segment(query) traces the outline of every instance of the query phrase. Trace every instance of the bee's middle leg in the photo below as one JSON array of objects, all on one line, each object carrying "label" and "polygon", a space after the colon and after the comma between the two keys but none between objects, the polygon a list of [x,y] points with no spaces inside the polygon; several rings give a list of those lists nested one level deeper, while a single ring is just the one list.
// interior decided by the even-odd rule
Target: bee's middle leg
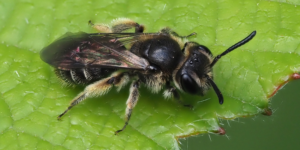
[{"label": "bee's middle leg", "polygon": [[125,115],[126,120],[125,124],[122,129],[116,131],[115,134],[117,134],[125,129],[128,124],[129,121],[132,113],[133,108],[136,106],[139,96],[139,92],[138,90],[140,82],[139,80],[136,81],[131,84],[130,90],[130,94],[127,100],[126,105],[127,105]]}]

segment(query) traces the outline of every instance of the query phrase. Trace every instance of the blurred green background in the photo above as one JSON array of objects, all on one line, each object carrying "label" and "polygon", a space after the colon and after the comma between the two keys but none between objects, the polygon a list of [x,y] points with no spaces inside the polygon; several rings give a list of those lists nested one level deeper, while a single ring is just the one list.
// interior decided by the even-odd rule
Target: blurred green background
[{"label": "blurred green background", "polygon": [[[299,1],[267,0],[247,0],[243,1],[229,0],[208,1],[189,0],[158,0],[154,1],[138,0],[113,0],[109,1],[85,0],[53,1],[27,0],[0,0],[0,65],[0,109],[0,149],[98,149],[102,148],[111,149],[136,149],[147,148],[151,149],[178,148],[174,136],[217,130],[219,126],[217,117],[231,118],[260,113],[268,104],[267,96],[291,74],[300,71],[300,38]],[[145,88],[141,90],[142,96],[136,108],[130,124],[121,137],[113,135],[114,131],[120,128],[123,123],[125,100],[128,95],[128,88],[117,94],[114,90],[106,96],[89,100],[75,108],[60,122],[56,120],[57,115],[66,108],[69,102],[82,88],[71,89],[61,87],[51,68],[40,60],[39,51],[54,40],[67,32],[94,32],[87,23],[89,19],[101,23],[108,23],[113,19],[120,17],[127,17],[147,25],[149,31],[156,31],[165,26],[169,26],[181,34],[188,34],[195,31],[199,35],[191,39],[210,47],[214,54],[219,53],[254,30],[258,31],[257,36],[249,43],[222,59],[214,68],[215,80],[226,98],[224,105],[219,105],[215,94],[211,89],[205,97],[185,97],[187,103],[195,104],[196,109],[191,111],[180,106],[175,102],[164,100],[161,95],[149,93]],[[183,149],[284,149],[299,149],[297,137],[299,130],[296,122],[300,120],[297,112],[299,104],[298,97],[289,97],[293,94],[298,94],[298,88],[290,84],[299,85],[299,81],[293,81],[277,94],[270,103],[272,109],[275,110],[274,115],[270,117],[259,115],[247,119],[240,118],[233,121],[219,120],[227,132],[226,136],[220,136],[213,134],[204,134],[189,138],[181,141]],[[248,90],[242,90],[246,85]],[[210,101],[200,101],[210,99]],[[103,99],[108,101],[99,101]]]},{"label": "blurred green background", "polygon": [[296,80],[289,82],[271,99],[271,103],[270,105],[273,111],[273,116],[267,116],[259,115],[254,117],[248,118],[239,118],[232,121],[225,121],[227,120],[220,121],[224,124],[223,126],[228,133],[224,136],[213,134],[207,134],[195,136],[180,140],[181,142],[181,146],[183,150],[197,150],[201,149],[210,150],[227,150],[231,149],[240,150],[264,150],[268,149],[277,150],[300,150],[300,141],[299,137],[300,131],[300,114],[299,110],[300,106],[300,80]]}]

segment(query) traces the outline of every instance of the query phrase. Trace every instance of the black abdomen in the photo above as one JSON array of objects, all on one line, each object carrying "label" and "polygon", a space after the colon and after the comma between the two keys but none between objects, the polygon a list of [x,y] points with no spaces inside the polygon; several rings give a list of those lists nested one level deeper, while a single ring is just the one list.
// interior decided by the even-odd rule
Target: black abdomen
[{"label": "black abdomen", "polygon": [[66,83],[70,85],[75,85],[73,84],[80,85],[86,85],[99,80],[108,76],[114,71],[115,71],[115,69],[111,69],[95,68],[84,68],[80,69],[64,70],[56,69],[55,71],[56,75]]}]

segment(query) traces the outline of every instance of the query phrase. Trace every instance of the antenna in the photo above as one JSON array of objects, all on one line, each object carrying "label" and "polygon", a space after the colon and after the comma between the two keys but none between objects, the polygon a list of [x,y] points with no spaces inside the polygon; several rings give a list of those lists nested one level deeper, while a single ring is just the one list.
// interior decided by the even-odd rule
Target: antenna
[{"label": "antenna", "polygon": [[237,48],[245,44],[251,40],[256,34],[256,31],[253,31],[251,34],[244,39],[237,43],[232,46],[225,51],[221,54],[215,57],[213,61],[210,65],[210,67],[213,67],[218,60],[223,56]]},{"label": "antenna", "polygon": [[221,104],[223,104],[224,100],[223,96],[221,92],[217,86],[211,78],[207,75],[206,76],[206,77],[208,80],[210,84],[213,88],[218,97],[220,105]]}]

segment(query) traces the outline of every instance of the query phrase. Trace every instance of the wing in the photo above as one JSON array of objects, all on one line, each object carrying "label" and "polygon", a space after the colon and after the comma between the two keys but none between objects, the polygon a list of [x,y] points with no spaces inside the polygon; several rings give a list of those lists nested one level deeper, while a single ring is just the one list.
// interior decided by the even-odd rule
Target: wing
[{"label": "wing", "polygon": [[149,62],[145,59],[138,56],[126,49],[123,43],[128,43],[132,42],[135,37],[140,36],[135,33],[103,33],[89,34],[81,32],[82,33],[68,33],[48,46],[41,50],[40,56],[42,60],[54,67],[64,70],[68,70],[78,68],[93,68],[97,67],[108,68],[117,68],[138,69],[145,70],[149,66]]}]

